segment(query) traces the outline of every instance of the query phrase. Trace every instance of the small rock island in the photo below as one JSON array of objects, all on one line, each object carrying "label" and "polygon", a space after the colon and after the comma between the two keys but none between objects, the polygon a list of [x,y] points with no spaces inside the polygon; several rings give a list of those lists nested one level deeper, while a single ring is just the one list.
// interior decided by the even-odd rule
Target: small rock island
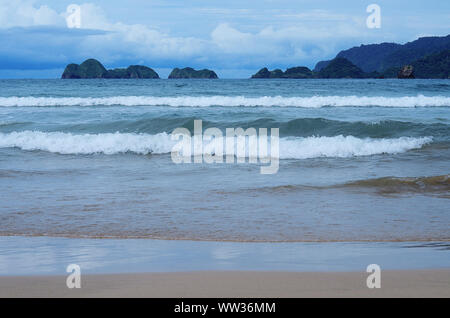
[{"label": "small rock island", "polygon": [[61,77],[63,79],[94,79],[98,78],[111,79],[159,79],[159,75],[152,69],[146,66],[138,65],[132,65],[127,68],[119,68],[108,70],[96,59],[88,59],[79,65],[77,64],[71,64],[67,65]]},{"label": "small rock island", "polygon": [[407,78],[413,79],[415,78],[414,73],[414,67],[411,65],[404,65],[399,71],[397,75],[398,78],[401,79],[409,79]]},{"label": "small rock island", "polygon": [[365,78],[372,77],[357,66],[355,65],[347,59],[338,57],[330,61],[328,65],[315,74],[317,78]]},{"label": "small rock island", "polygon": [[177,68],[173,69],[168,78],[171,79],[218,79],[217,75],[214,71],[206,69],[200,70],[196,70],[192,68],[188,67],[181,69]]},{"label": "small rock island", "polygon": [[265,67],[264,67],[251,77],[254,78],[289,78],[298,79],[307,78],[311,78],[313,77],[313,73],[309,68],[305,67],[298,67],[288,68],[284,73],[282,70],[278,69],[271,71],[270,71]]}]

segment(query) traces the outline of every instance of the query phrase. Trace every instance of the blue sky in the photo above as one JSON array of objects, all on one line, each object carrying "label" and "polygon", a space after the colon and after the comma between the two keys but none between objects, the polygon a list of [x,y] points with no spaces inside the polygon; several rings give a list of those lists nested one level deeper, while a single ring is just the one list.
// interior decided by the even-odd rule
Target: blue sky
[{"label": "blue sky", "polygon": [[[303,65],[313,68],[317,61],[333,58],[340,50],[363,44],[387,42],[405,43],[421,36],[434,35],[446,35],[450,33],[450,0],[370,1],[353,0],[347,1],[315,0],[229,0],[225,1],[209,0],[131,0],[125,1],[107,0],[80,2],[73,0],[0,0],[0,78],[55,78],[59,76],[67,63],[79,63],[90,57],[98,58],[107,68],[127,66],[131,64],[144,64],[157,70],[161,76],[166,76],[173,67],[211,68],[217,71],[220,77],[247,77],[264,66],[282,68]],[[366,7],[372,3],[378,4],[381,9],[381,29],[369,29],[366,25],[367,16]],[[66,26],[67,6],[73,3],[81,6],[81,29],[71,29]]]}]

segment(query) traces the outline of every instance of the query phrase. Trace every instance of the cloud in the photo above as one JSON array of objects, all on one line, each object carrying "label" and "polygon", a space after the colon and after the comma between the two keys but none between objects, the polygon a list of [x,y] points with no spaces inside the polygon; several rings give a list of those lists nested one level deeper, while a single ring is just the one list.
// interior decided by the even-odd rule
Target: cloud
[{"label": "cloud", "polygon": [[0,28],[19,27],[50,25],[56,25],[63,26],[65,23],[64,18],[54,10],[45,5],[37,7],[34,6],[34,1],[14,0],[0,0]]},{"label": "cloud", "polygon": [[211,36],[212,43],[224,54],[245,57],[259,63],[279,64],[304,63],[312,58],[319,58],[328,56],[336,53],[337,47],[344,37],[347,40],[361,36],[361,32],[357,32],[354,27],[337,25],[332,33],[328,27],[313,28],[303,25],[298,25],[289,27],[277,28],[270,26],[266,27],[255,33],[242,32],[226,23],[218,26],[212,31]]},{"label": "cloud", "polygon": [[96,30],[70,29],[65,27],[49,26],[34,26],[32,27],[17,27],[6,29],[0,29],[0,60],[0,69],[45,69],[62,67],[70,61],[77,61],[82,53],[80,45],[86,38],[99,37],[103,37],[107,35],[106,31]]},{"label": "cloud", "polygon": [[[38,5],[34,0],[0,0],[0,69],[58,69],[72,62],[79,63],[90,56],[99,59],[108,67],[126,66],[130,64],[145,64],[155,68],[168,69],[172,67],[209,67],[226,71],[232,69],[258,69],[263,66],[284,68],[290,66],[304,65],[312,67],[319,60],[331,58],[341,49],[363,43],[378,42],[377,37],[394,39],[393,35],[383,28],[376,32],[365,27],[365,6],[361,10],[361,14],[352,16],[337,10],[311,9],[299,10],[289,9],[291,1],[284,0],[283,5],[268,1],[261,4],[262,8],[242,8],[240,2],[231,3],[225,8],[203,7],[191,10],[189,18],[209,22],[204,26],[200,23],[201,32],[194,32],[181,29],[171,30],[158,28],[158,22],[170,20],[182,19],[187,5],[180,1],[176,11],[162,9],[160,20],[148,18],[150,22],[132,23],[114,20],[109,15],[114,8],[114,1],[108,2],[107,12],[99,5],[91,3],[81,3],[81,29],[67,29],[65,19],[68,14],[64,7],[59,6],[59,12],[49,5]],[[131,8],[126,17],[130,21],[136,21],[130,16]],[[387,24],[390,18],[382,18]],[[283,9],[272,9],[276,6]]]},{"label": "cloud", "polygon": [[[7,1],[1,0],[0,16],[8,18],[0,20],[0,28],[9,28],[10,32],[0,32],[1,43],[8,43],[9,49],[0,50],[0,56],[3,60],[0,67],[7,68],[17,67],[21,58],[23,67],[36,67],[40,64],[46,68],[51,68],[71,62],[79,62],[89,57],[94,57],[111,66],[124,66],[128,63],[147,63],[154,67],[187,66],[212,66],[222,68],[257,68],[262,65],[296,65],[307,62],[313,57],[317,59],[332,54],[339,39],[346,36],[356,35],[353,27],[336,26],[331,33],[329,28],[325,27],[313,29],[308,25],[298,23],[293,26],[277,28],[269,25],[255,32],[245,32],[227,23],[221,23],[212,30],[209,37],[203,38],[191,36],[174,36],[141,24],[130,24],[110,21],[101,6],[90,3],[81,4],[81,29],[64,30],[66,12],[57,12],[47,6],[35,6],[34,1],[20,0]],[[309,15],[304,12],[300,18],[311,17],[330,18],[342,20],[342,16],[331,15],[325,11],[313,11]],[[49,26],[46,31],[36,27]],[[91,30],[106,31],[96,33]],[[247,12],[241,8],[238,12]]]},{"label": "cloud", "polygon": [[[140,24],[113,23],[109,21],[101,7],[91,3],[81,4],[81,29],[70,29],[65,26],[66,11],[58,13],[46,6],[34,7],[32,1],[25,1],[15,0],[10,3],[4,0],[0,0],[0,40],[3,45],[0,49],[0,68],[6,69],[21,68],[35,68],[41,66],[45,68],[50,68],[70,62],[78,62],[89,57],[95,57],[106,63],[117,64],[140,61],[145,62],[154,62],[155,58],[159,60],[159,66],[163,66],[169,62],[190,58],[199,59],[208,47],[208,41],[192,37],[174,37]],[[7,20],[2,18],[8,16]]]}]

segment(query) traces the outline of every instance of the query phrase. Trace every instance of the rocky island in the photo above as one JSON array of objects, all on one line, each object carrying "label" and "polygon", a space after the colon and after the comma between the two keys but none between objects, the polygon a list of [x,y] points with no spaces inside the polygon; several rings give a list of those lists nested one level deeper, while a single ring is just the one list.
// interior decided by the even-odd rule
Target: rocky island
[{"label": "rocky island", "polygon": [[88,59],[79,65],[77,64],[71,64],[67,65],[61,77],[63,79],[93,79],[97,78],[114,79],[158,79],[159,75],[152,69],[148,67],[140,65],[132,65],[127,68],[119,68],[108,70],[97,60],[93,59]]},{"label": "rocky island", "polygon": [[299,79],[306,78],[310,78],[314,77],[312,72],[309,68],[305,67],[298,67],[288,68],[284,73],[282,70],[278,69],[271,71],[270,71],[265,67],[260,70],[255,74],[251,77],[254,78],[288,78]]},{"label": "rocky island", "polygon": [[188,67],[181,69],[177,68],[173,69],[168,78],[171,79],[218,79],[217,75],[214,71],[206,69],[200,70],[196,70],[192,68]]},{"label": "rocky island", "polygon": [[348,60],[344,58],[335,58],[325,67],[316,73],[316,77],[321,78],[363,78],[368,77],[361,69]]},{"label": "rocky island", "polygon": [[414,69],[412,65],[406,65],[402,67],[397,74],[397,77],[400,79],[413,79],[415,78],[414,73]]},{"label": "rocky island", "polygon": [[344,58],[336,58],[328,63],[324,68],[317,72],[313,72],[308,68],[303,66],[290,68],[283,72],[282,70],[278,69],[270,71],[265,67],[252,76],[251,78],[287,78],[296,79],[319,78],[360,78],[377,77],[380,75],[373,73],[366,73],[348,60]]}]

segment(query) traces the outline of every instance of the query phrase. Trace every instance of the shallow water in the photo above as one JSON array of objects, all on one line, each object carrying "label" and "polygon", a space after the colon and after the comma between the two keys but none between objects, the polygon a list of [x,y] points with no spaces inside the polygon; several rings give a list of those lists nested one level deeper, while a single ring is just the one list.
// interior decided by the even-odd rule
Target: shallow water
[{"label": "shallow water", "polygon": [[387,242],[357,243],[353,242],[335,243],[247,243],[225,242],[173,241],[133,239],[120,240],[114,239],[78,239],[35,237],[0,237],[0,276],[9,275],[68,275],[65,270],[69,264],[76,264],[80,266],[82,274],[96,274],[205,271],[283,271],[302,272],[309,271],[330,272],[353,271],[365,273],[368,264],[378,264],[382,270],[409,270],[450,268],[449,242],[413,242],[403,243]]}]

